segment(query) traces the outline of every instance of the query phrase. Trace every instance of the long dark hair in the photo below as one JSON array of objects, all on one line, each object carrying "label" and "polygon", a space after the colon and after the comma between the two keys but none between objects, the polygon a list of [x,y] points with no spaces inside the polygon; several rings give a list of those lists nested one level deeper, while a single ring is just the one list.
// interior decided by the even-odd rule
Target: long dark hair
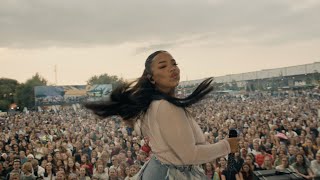
[{"label": "long dark hair", "polygon": [[153,53],[148,57],[145,63],[145,69],[141,77],[135,81],[130,83],[124,83],[120,85],[112,91],[109,99],[107,100],[96,102],[87,102],[83,105],[87,108],[90,109],[97,115],[103,118],[110,116],[115,115],[121,116],[123,120],[128,122],[133,123],[141,116],[145,114],[149,106],[153,100],[157,100],[164,99],[177,106],[184,108],[188,107],[202,99],[203,97],[213,90],[213,86],[211,84],[214,78],[207,78],[196,88],[192,94],[185,98],[179,98],[173,97],[163,93],[156,89],[155,85],[150,82],[150,77],[152,77],[151,66],[152,61],[155,56],[166,51],[159,50]]},{"label": "long dark hair", "polygon": [[[243,163],[241,170],[241,172],[243,176],[244,179],[248,180],[252,180],[253,178],[253,172],[251,168],[250,164],[246,163]],[[243,167],[245,166],[246,164],[249,168],[249,172],[248,173],[244,171]]]}]

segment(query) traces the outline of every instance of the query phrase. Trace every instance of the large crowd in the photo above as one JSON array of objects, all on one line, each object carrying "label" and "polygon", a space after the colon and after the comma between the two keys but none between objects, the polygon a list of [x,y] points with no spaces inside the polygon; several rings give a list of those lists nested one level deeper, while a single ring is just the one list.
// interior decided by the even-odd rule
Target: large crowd
[{"label": "large crowd", "polygon": [[[52,110],[48,111],[12,114],[0,118],[1,127],[0,132],[0,179],[40,179],[51,180],[66,179],[130,180],[138,172],[143,165],[152,155],[152,149],[149,145],[148,137],[143,137],[140,133],[124,123],[120,118],[115,116],[102,120],[85,109],[74,109],[70,107],[65,107],[57,112]],[[273,169],[282,170],[290,168],[300,175],[307,179],[312,179],[320,175],[320,125],[319,116],[320,100],[312,95],[316,90],[302,90],[300,91],[290,91],[274,94],[258,92],[241,95],[215,94],[209,96],[205,99],[187,109],[203,130],[207,143],[215,143],[227,137],[230,129],[236,129],[240,138],[239,147],[239,152],[235,154],[235,167],[238,173],[237,179],[253,180],[253,172],[257,170],[268,170]],[[201,165],[204,172],[210,180],[223,180],[228,172],[228,157],[221,157],[212,162]]]}]

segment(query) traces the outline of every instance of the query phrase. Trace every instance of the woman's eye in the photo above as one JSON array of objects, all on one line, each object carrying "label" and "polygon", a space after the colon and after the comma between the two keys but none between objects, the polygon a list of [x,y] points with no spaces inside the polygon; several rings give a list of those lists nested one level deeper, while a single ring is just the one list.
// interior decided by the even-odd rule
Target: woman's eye
[{"label": "woman's eye", "polygon": [[162,69],[166,67],[167,66],[161,66],[160,69]]}]

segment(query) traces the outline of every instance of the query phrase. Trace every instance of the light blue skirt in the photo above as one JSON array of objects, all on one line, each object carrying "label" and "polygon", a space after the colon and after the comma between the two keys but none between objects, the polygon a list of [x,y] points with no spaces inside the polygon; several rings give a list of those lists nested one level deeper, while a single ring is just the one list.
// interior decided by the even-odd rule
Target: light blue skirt
[{"label": "light blue skirt", "polygon": [[198,165],[185,165],[187,166],[179,165],[173,165],[165,164],[159,161],[156,157],[157,156],[152,156],[152,158],[147,162],[144,165],[134,178],[138,180],[207,180],[207,178],[205,174],[204,175],[204,170]]}]

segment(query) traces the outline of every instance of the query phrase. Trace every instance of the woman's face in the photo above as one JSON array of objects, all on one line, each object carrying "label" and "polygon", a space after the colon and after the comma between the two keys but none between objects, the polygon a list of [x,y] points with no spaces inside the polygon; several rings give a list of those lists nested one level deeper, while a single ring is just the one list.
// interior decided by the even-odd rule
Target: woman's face
[{"label": "woman's face", "polygon": [[130,167],[126,167],[125,172],[127,176],[129,175],[130,171]]},{"label": "woman's face", "polygon": [[51,171],[52,169],[52,164],[51,163],[47,163],[46,166],[47,171]]},{"label": "woman's face", "polygon": [[41,167],[45,168],[47,163],[46,159],[45,161],[44,159],[41,163]]},{"label": "woman's face", "polygon": [[210,163],[206,163],[206,170],[212,170],[212,167]]},{"label": "woman's face", "polygon": [[132,152],[131,151],[127,151],[127,157],[131,158],[132,154]]},{"label": "woman's face", "polygon": [[86,172],[85,168],[80,168],[80,176],[83,177],[85,176]]},{"label": "woman's face", "polygon": [[264,160],[264,164],[267,165],[271,165],[271,161],[270,157],[266,156]]},{"label": "woman's face", "polygon": [[27,144],[26,141],[22,141],[22,146],[25,147],[26,147]]},{"label": "woman's face", "polygon": [[65,153],[61,153],[62,160],[67,160],[68,158],[67,154]]},{"label": "woman's face", "polygon": [[297,162],[299,163],[303,163],[303,156],[299,154],[299,155],[296,156]]},{"label": "woman's face", "polygon": [[53,159],[54,158],[50,155],[49,154],[47,158],[48,162],[51,162]]},{"label": "woman's face", "polygon": [[131,144],[128,140],[126,143],[127,147],[131,147]]},{"label": "woman's face", "polygon": [[114,169],[110,169],[109,172],[109,177],[117,177],[117,171]]},{"label": "woman's face", "polygon": [[81,155],[81,161],[84,163],[88,162],[87,161],[87,157],[83,155],[82,157]]},{"label": "woman's face", "polygon": [[282,165],[287,166],[288,164],[288,159],[284,157],[284,159],[283,157],[281,161]]},{"label": "woman's face", "polygon": [[92,156],[93,157],[97,157],[97,152],[96,151],[92,151],[91,157]]},{"label": "woman's face", "polygon": [[68,165],[71,169],[74,165],[74,161],[73,160],[70,160],[68,161]]},{"label": "woman's face", "polygon": [[130,175],[133,176],[137,173],[137,169],[133,167],[131,167],[130,170]]},{"label": "woman's face", "polygon": [[58,160],[56,163],[57,166],[59,166],[63,164],[61,160]]},{"label": "woman's face", "polygon": [[155,56],[151,64],[152,79],[151,83],[155,84],[156,87],[161,91],[165,93],[169,93],[173,91],[178,85],[180,80],[180,70],[178,67],[176,62],[170,54],[166,52],[162,52]]},{"label": "woman's face", "polygon": [[104,168],[103,165],[98,165],[98,168],[97,169],[99,173],[103,173],[104,172]]},{"label": "woman's face", "polygon": [[247,172],[251,169],[250,168],[248,165],[244,165],[243,168],[244,171]]},{"label": "woman's face", "polygon": [[220,165],[222,166],[226,165],[226,160],[224,158],[220,158]]},{"label": "woman's face", "polygon": [[245,160],[247,162],[245,163],[252,164],[252,160],[250,156],[247,156]]}]

